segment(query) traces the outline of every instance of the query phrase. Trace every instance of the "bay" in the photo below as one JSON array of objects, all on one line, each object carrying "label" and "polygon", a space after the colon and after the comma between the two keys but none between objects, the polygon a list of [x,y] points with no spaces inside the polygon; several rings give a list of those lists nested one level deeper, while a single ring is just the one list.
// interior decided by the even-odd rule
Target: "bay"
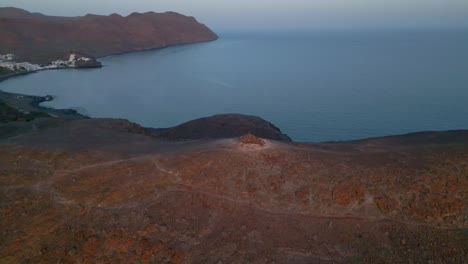
[{"label": "bay", "polygon": [[346,140],[430,130],[468,129],[468,32],[459,30],[419,31],[415,30],[382,32],[366,31],[266,32],[221,32],[219,41],[177,46],[161,49],[106,57],[99,60],[106,66],[100,69],[73,70],[50,70],[13,78],[0,83],[0,90],[33,95],[54,95],[56,99],[43,105],[58,108],[72,108],[92,117],[124,118],[148,127],[169,127],[197,118],[222,113],[240,113],[260,116],[274,124],[296,141],[317,141]]}]

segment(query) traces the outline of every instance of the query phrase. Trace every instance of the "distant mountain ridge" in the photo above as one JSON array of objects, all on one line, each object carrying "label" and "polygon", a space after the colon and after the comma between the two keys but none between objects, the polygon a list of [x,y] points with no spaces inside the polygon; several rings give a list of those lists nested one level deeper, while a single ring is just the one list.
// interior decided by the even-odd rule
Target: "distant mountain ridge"
[{"label": "distant mountain ridge", "polygon": [[117,14],[107,16],[90,14],[78,17],[70,17],[48,16],[38,13],[32,13],[21,9],[8,7],[0,9],[0,54],[14,53],[17,60],[38,63],[47,63],[54,60],[62,59],[72,51],[82,53],[94,57],[101,57],[114,54],[165,47],[171,45],[192,43],[216,40],[218,36],[206,26],[200,23],[194,18],[173,12],[157,13],[153,12],[141,13],[133,13],[125,17]]},{"label": "distant mountain ridge", "polygon": [[4,8],[0,8],[0,18],[28,18],[40,16],[44,16],[43,14],[37,13],[32,13],[22,9],[11,7],[2,7]]}]

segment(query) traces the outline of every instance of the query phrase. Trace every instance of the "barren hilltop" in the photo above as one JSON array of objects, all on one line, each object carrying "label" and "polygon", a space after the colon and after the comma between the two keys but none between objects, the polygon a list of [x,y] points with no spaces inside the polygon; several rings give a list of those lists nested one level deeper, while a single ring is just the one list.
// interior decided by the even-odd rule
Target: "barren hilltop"
[{"label": "barren hilltop", "polygon": [[[314,143],[294,143],[278,129],[261,118],[241,115],[218,115],[193,121],[173,128],[158,130],[144,128],[125,120],[39,117],[22,125],[15,122],[0,127],[0,132],[6,132],[0,142],[0,198],[1,204],[0,233],[0,263],[324,263],[465,263],[468,251],[467,243],[468,131],[430,132],[346,142]],[[255,131],[261,138],[251,134],[243,135],[247,131]],[[198,133],[188,134],[188,129],[194,129]],[[11,133],[16,125],[17,133]]]},{"label": "barren hilltop", "polygon": [[64,17],[48,16],[15,8],[0,8],[0,54],[14,54],[17,61],[24,61],[43,64],[56,60],[64,59],[71,52],[82,53],[95,58],[113,54],[165,47],[170,45],[209,41],[217,39],[217,35],[206,26],[197,22],[195,18],[182,15],[174,12],[158,13],[151,12],[143,13],[133,13],[125,17],[117,14],[106,16],[88,14],[80,17]]}]

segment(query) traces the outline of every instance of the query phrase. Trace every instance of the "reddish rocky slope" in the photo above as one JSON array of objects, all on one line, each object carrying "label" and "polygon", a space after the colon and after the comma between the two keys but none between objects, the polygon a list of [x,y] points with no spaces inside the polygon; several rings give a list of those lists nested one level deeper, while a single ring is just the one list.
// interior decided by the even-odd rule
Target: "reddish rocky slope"
[{"label": "reddish rocky slope", "polygon": [[267,140],[260,144],[250,137],[243,143],[236,138],[185,142],[170,142],[147,136],[142,128],[122,120],[85,119],[66,122],[4,140],[0,147],[0,263],[7,263],[324,263],[466,263],[468,251],[467,245],[468,131],[434,132],[348,142],[309,144],[300,144]]},{"label": "reddish rocky slope", "polygon": [[171,45],[216,40],[217,36],[206,26],[197,22],[194,17],[188,17],[174,12],[158,13],[150,12],[141,14],[133,13],[125,17],[115,14],[109,16],[89,15],[78,17],[55,17],[34,13],[30,13],[24,10],[13,8],[0,8],[0,54],[12,53],[17,55],[17,61],[27,61],[35,63],[46,63],[58,59],[63,59],[64,55],[72,51],[83,53],[95,57],[100,57],[112,54],[164,47]]}]

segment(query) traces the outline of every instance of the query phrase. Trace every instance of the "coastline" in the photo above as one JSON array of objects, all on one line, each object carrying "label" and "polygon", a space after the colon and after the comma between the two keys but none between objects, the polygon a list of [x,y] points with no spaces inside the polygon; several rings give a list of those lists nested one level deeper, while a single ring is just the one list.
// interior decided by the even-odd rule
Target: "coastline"
[{"label": "coastline", "polygon": [[10,78],[16,77],[17,76],[26,75],[28,74],[38,72],[36,71],[29,71],[25,72],[20,72],[12,73],[4,75],[0,75],[0,82],[1,82]]},{"label": "coastline", "polygon": [[[89,118],[89,117],[78,113],[76,110],[70,109],[58,109],[46,107],[39,105],[43,102],[49,101],[53,100],[53,97],[49,95],[39,96],[30,95],[17,93],[7,92],[0,89],[0,100],[6,103],[17,110],[22,111],[30,112],[35,111],[44,112],[48,114],[52,117],[72,117]],[[8,79],[20,76],[31,74],[38,72],[39,71],[29,71],[27,72],[18,72],[0,76],[0,83]],[[69,68],[59,68],[62,69],[71,69]],[[48,68],[43,70],[49,70]]]},{"label": "coastline", "polygon": [[[22,112],[41,112],[50,115],[45,119],[50,121],[43,122],[45,117],[40,118],[38,122],[30,121],[33,126],[38,125],[42,127],[73,120],[97,120],[95,121],[103,120],[119,122],[127,122],[138,128],[139,133],[144,135],[166,140],[179,142],[195,140],[193,139],[171,139],[164,136],[163,133],[174,129],[177,133],[181,131],[180,127],[199,120],[216,117],[217,115],[210,117],[206,117],[196,120],[192,120],[182,124],[173,127],[165,128],[143,127],[138,124],[130,122],[128,120],[117,118],[95,118],[84,115],[72,109],[58,109],[41,106],[41,103],[53,100],[53,97],[49,95],[41,96],[28,95],[16,93],[6,92],[0,89],[0,102],[5,102],[11,107]],[[452,144],[460,138],[464,138],[468,130],[461,128],[460,129],[444,130],[428,130],[399,134],[392,134],[384,136],[362,138],[360,139],[330,141],[310,142],[305,142],[290,140],[285,142],[298,147],[337,146],[344,147],[348,146],[350,147],[356,144],[368,144],[378,148],[381,142],[385,142],[400,145],[412,146],[422,144],[427,140],[430,139],[441,144]],[[12,74],[7,77],[0,78],[0,83],[8,78],[26,74],[22,73],[20,74]],[[240,124],[231,123],[233,127]],[[220,114],[228,116],[232,114]],[[373,142],[379,142],[377,145]],[[213,120],[208,123],[212,124]],[[209,139],[210,137],[204,138]]]},{"label": "coastline", "polygon": [[[90,117],[79,113],[75,110],[71,109],[58,109],[46,107],[39,105],[43,102],[52,100],[46,100],[45,98],[52,95],[36,96],[3,91],[0,86],[0,101],[5,101],[14,108],[21,111],[27,110],[28,111],[37,111],[44,112],[54,117],[54,116],[81,118],[92,118]],[[215,41],[220,38],[217,35],[216,39],[210,40],[187,43],[181,43],[154,48],[134,50],[110,54],[100,57],[94,58],[98,63],[100,59],[112,56],[117,56],[132,53],[152,51],[165,49],[165,48],[189,45]],[[42,69],[40,70],[10,73],[5,75],[0,75],[0,83],[8,79],[30,74],[36,73],[40,71],[53,70],[51,69]],[[80,70],[94,68],[101,68],[106,66],[101,64],[99,67],[74,67],[52,68],[56,70],[75,69]],[[12,100],[17,101],[24,101],[11,104]],[[29,107],[25,107],[25,103],[29,105]],[[18,105],[22,105],[22,107],[18,107]]]},{"label": "coastline", "polygon": [[[46,113],[50,115],[50,117],[68,119],[95,119],[91,117],[81,114],[75,110],[71,109],[60,109],[42,106],[41,103],[53,100],[53,96],[49,95],[37,96],[3,91],[0,84],[0,102],[3,101],[17,110],[29,112],[36,111]],[[348,143],[364,141],[376,139],[389,138],[393,138],[396,136],[407,137],[412,135],[416,137],[429,133],[450,132],[456,135],[458,131],[459,133],[467,130],[459,127],[459,129],[443,130],[424,130],[401,134],[390,134],[382,136],[356,138],[358,139],[323,141],[312,142],[306,141],[291,141],[298,144],[333,143]],[[116,53],[96,58],[96,60],[112,56],[117,56],[134,53],[161,50],[167,48],[215,41],[217,39],[190,43],[184,43],[169,45],[162,47],[137,50]],[[4,81],[8,79],[41,71],[50,70],[46,68],[38,70],[12,73],[0,75],[0,83]],[[88,69],[91,67],[63,67],[61,68],[52,68],[55,70],[71,69],[78,70]],[[166,130],[169,128],[160,128],[146,127],[151,135],[153,130]],[[93,68],[105,67],[105,65],[102,66]]]},{"label": "coastline", "polygon": [[219,39],[220,38],[219,35],[216,39],[210,40],[201,41],[193,42],[183,43],[168,45],[160,47],[144,49],[138,49],[130,51],[128,51],[113,53],[106,55],[98,57],[96,57],[97,61],[99,59],[106,58],[112,56],[116,56],[133,53],[145,52],[152,51],[161,50],[166,48],[183,46],[196,44],[207,43],[215,41]]},{"label": "coastline", "polygon": [[0,101],[7,103],[11,107],[17,110],[24,112],[34,112],[32,111],[44,112],[48,114],[52,117],[69,117],[90,118],[90,117],[83,115],[72,109],[57,109],[45,107],[40,105],[42,102],[51,101],[50,97],[49,95],[43,96],[37,96],[6,92],[0,89]]}]

